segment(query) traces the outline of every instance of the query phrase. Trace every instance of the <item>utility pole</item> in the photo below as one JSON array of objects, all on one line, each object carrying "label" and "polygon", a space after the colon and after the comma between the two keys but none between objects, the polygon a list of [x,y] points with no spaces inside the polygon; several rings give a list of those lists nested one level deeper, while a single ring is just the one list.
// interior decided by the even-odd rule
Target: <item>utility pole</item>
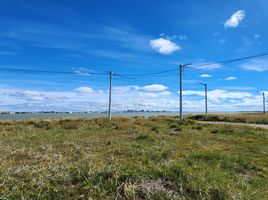
[{"label": "utility pole", "polygon": [[207,84],[202,83],[198,83],[204,86],[205,88],[205,113],[207,116],[208,112],[207,99]]},{"label": "utility pole", "polygon": [[266,113],[265,102],[266,104],[265,99],[265,92],[263,92],[263,113],[264,115]]},{"label": "utility pole", "polygon": [[109,104],[108,117],[110,121],[112,116],[111,113],[111,107],[112,93],[112,75],[113,75],[112,71],[110,71],[108,72],[109,76]]},{"label": "utility pole", "polygon": [[192,64],[183,64],[185,65],[180,64],[179,66],[180,76],[180,121],[179,121],[181,125],[183,122],[183,114],[182,99],[182,72],[184,67]]}]

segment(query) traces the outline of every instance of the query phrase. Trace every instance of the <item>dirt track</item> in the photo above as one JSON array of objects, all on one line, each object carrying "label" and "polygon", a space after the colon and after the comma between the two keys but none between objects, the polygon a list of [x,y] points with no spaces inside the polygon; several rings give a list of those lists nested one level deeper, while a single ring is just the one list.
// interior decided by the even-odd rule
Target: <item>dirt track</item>
[{"label": "dirt track", "polygon": [[233,125],[244,126],[248,126],[257,128],[261,128],[268,129],[268,125],[264,124],[256,124],[244,123],[240,123],[224,122],[220,122],[204,121],[198,121],[198,123],[205,124],[220,124]]}]

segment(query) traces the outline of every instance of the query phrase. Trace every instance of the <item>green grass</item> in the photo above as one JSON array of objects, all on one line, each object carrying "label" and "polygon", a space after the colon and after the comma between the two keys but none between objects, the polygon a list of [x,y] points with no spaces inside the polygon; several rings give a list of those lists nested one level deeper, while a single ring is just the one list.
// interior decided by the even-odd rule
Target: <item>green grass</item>
[{"label": "green grass", "polygon": [[131,199],[268,199],[268,131],[257,128],[220,125],[200,125],[188,119],[183,125],[178,125],[178,119],[174,117],[151,117],[147,119],[142,117],[127,118],[117,117],[110,122],[103,118],[93,119],[61,119],[37,120],[0,121],[0,199]]},{"label": "green grass", "polygon": [[188,119],[204,121],[222,121],[226,122],[243,123],[247,123],[264,124],[268,124],[268,114],[265,115],[261,113],[256,113],[248,114],[250,113],[245,113],[243,114],[218,114],[200,115],[193,115],[187,116]]}]

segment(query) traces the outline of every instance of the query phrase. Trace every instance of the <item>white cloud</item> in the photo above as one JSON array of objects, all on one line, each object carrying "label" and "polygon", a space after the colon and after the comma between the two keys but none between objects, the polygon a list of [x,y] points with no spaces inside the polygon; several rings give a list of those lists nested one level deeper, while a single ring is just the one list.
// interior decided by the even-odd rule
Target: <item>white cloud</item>
[{"label": "white cloud", "polygon": [[213,63],[211,64],[207,63],[209,64],[199,63],[194,65],[193,64],[193,68],[203,70],[212,70],[222,68],[222,65],[220,64],[213,64]]},{"label": "white cloud", "polygon": [[235,86],[225,86],[227,87],[222,87],[222,89],[233,90],[242,90],[240,91],[254,90],[257,88],[253,87],[238,86],[233,87]]},{"label": "white cloud", "polygon": [[179,35],[174,35],[170,36],[164,33],[161,33],[160,36],[165,38],[169,40],[176,39],[182,40],[186,40],[189,38],[184,34],[181,35],[177,34]]},{"label": "white cloud", "polygon": [[168,89],[168,87],[164,85],[160,84],[151,84],[153,85],[149,85],[142,87],[142,90],[146,91],[155,92],[163,91],[167,89]]},{"label": "white cloud", "polygon": [[255,40],[258,40],[260,38],[260,34],[255,34],[254,37]]},{"label": "white cloud", "polygon": [[137,91],[154,92],[162,92],[168,89],[168,87],[164,85],[160,84],[151,84],[153,85],[139,86],[134,85],[126,86],[121,86],[113,87],[113,91],[116,92],[120,93],[124,92]]},{"label": "white cloud", "polygon": [[121,93],[133,91],[141,90],[142,87],[134,85],[129,85],[131,86],[117,86],[112,88],[113,91],[117,93]]},{"label": "white cloud", "polygon": [[187,38],[187,36],[185,35],[178,35],[177,37],[181,40],[186,40]]},{"label": "white cloud", "polygon": [[213,76],[209,74],[208,74],[201,74],[200,77],[205,78],[209,78]]},{"label": "white cloud", "polygon": [[234,28],[238,26],[239,26],[240,22],[245,18],[245,14],[246,15],[244,10],[239,10],[233,14],[230,18],[231,19],[226,20],[224,24],[225,28]]},{"label": "white cloud", "polygon": [[[39,91],[5,88],[1,87],[0,94],[0,111],[40,111],[44,110],[49,111],[53,110],[58,111],[106,111],[108,106],[108,93],[103,91],[96,90],[89,96],[80,94],[74,91],[65,92],[51,91]],[[132,110],[168,110],[177,111],[179,110],[178,95],[168,95],[172,93],[166,90],[158,92],[151,92],[143,91],[141,86],[120,86],[130,88],[130,90],[125,92],[113,92],[112,107],[113,111]],[[239,111],[262,110],[262,94],[258,94],[254,95],[250,92],[225,90],[221,89],[208,91],[209,111]],[[204,91],[187,90],[183,92],[184,96],[183,106],[185,111],[196,112],[204,110]]]},{"label": "white cloud", "polygon": [[90,70],[86,68],[81,67],[79,68],[74,70],[74,74],[75,73],[82,76],[89,76],[92,71],[93,70]]},{"label": "white cloud", "polygon": [[172,92],[168,91],[161,91],[163,92],[159,92],[159,94],[164,96],[168,96],[172,94]]},{"label": "white cloud", "polygon": [[[220,89],[215,89],[217,90],[208,91],[208,98],[210,102],[215,103],[219,103],[228,99],[239,99],[248,98],[253,96],[251,93],[247,92],[222,90]],[[183,92],[183,95],[192,95],[205,96],[205,95],[204,91],[187,90]]]},{"label": "white cloud", "polygon": [[26,100],[27,100],[35,101],[44,100],[44,96],[45,97],[41,92],[38,91],[26,90],[24,91],[13,92],[7,93],[7,94],[14,97],[18,98],[22,98]]},{"label": "white cloud", "polygon": [[252,60],[246,63],[241,65],[240,68],[247,70],[259,72],[262,72],[268,70],[268,59],[264,59],[260,60]]},{"label": "white cloud", "polygon": [[84,86],[80,87],[79,87],[74,90],[78,93],[85,94],[90,94],[94,92],[94,90],[92,88]]},{"label": "white cloud", "polygon": [[195,95],[204,96],[205,95],[204,91],[200,91],[190,90],[185,90],[184,92],[183,90],[183,95]]},{"label": "white cloud", "polygon": [[231,77],[227,77],[225,80],[231,81],[232,80],[237,80],[237,78],[233,76],[229,76]]},{"label": "white cloud", "polygon": [[176,51],[181,49],[178,45],[167,39],[161,38],[157,38],[159,39],[155,39],[150,41],[150,45],[153,49],[157,51],[161,54],[171,54]]}]

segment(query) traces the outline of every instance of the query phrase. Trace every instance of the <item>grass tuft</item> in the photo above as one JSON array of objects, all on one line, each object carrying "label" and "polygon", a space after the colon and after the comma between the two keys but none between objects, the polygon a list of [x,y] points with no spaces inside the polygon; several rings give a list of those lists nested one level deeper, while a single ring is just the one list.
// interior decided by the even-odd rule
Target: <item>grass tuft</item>
[{"label": "grass tuft", "polygon": [[216,125],[199,125],[190,119],[180,126],[177,117],[152,117],[148,118],[138,117],[133,118],[121,117],[114,117],[111,122],[104,118],[88,119],[38,119],[11,121],[13,120],[0,121],[0,199],[170,199],[268,199],[268,164],[267,160],[268,150],[268,130],[256,129],[251,127]]}]

